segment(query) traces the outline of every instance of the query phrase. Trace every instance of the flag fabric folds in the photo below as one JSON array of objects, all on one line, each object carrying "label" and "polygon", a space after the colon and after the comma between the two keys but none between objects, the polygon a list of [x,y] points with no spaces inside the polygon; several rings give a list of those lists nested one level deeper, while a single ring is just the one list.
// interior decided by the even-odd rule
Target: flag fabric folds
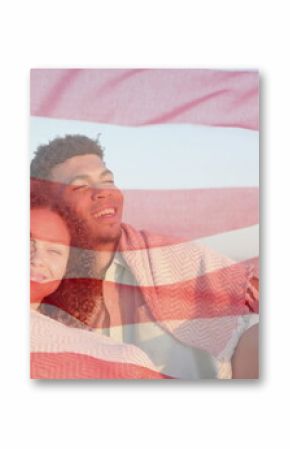
[{"label": "flag fabric folds", "polygon": [[[259,221],[259,190],[257,185],[228,186],[220,187],[170,189],[170,179],[166,189],[150,188],[150,173],[148,173],[148,189],[128,188],[124,190],[125,206],[122,236],[117,252],[131,272],[136,283],[118,282],[106,278],[103,284],[108,296],[118,298],[115,303],[134,297],[137,302],[147,304],[150,315],[116,315],[111,322],[112,327],[145,325],[150,319],[182,344],[210,354],[218,363],[229,362],[239,339],[251,320],[246,317],[258,314],[258,293],[252,280],[259,275],[257,229]],[[32,69],[31,74],[31,117],[43,119],[43,126],[51,120],[64,120],[71,124],[88,122],[113,126],[149,128],[156,125],[176,126],[191,125],[193,133],[196,125],[222,128],[226,133],[241,129],[257,135],[259,127],[259,77],[256,71],[195,70],[190,69]],[[87,329],[73,329],[32,310],[31,315],[31,377],[36,379],[134,379],[160,379],[177,377],[158,367],[143,350],[114,340]],[[220,148],[214,148],[212,162],[224,155]],[[42,185],[57,184],[45,179],[32,179]],[[81,252],[94,253],[90,246],[74,249]],[[70,313],[63,305],[58,305],[60,310]],[[93,279],[87,279],[89,289]],[[166,171],[166,160],[161,170]],[[176,173],[177,177],[182,178],[182,173]],[[76,275],[72,282],[79,282]]]}]

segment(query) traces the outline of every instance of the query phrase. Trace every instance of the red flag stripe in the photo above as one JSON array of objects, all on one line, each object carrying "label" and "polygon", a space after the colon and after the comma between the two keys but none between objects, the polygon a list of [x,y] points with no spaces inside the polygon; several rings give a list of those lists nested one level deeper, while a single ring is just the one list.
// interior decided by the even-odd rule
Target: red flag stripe
[{"label": "red flag stripe", "polygon": [[154,233],[171,235],[190,240],[254,225],[259,222],[259,188],[233,188],[178,190],[125,190],[124,195],[124,221],[131,224],[138,229],[148,229]]},{"label": "red flag stripe", "polygon": [[[151,321],[155,318],[151,313],[141,314],[142,306],[136,314],[135,309],[136,304],[142,305],[147,302],[150,306],[151,310],[156,311],[155,320],[161,321],[168,320],[189,320],[199,318],[210,318],[234,315],[242,315],[258,311],[258,302],[248,295],[249,281],[246,275],[249,268],[242,263],[199,276],[190,280],[173,284],[148,287],[119,284],[115,282],[100,281],[93,279],[70,279],[65,281],[66,285],[71,287],[71,292],[95,290],[96,285],[103,282],[103,292],[110,308],[110,325],[115,326]],[[64,301],[57,303],[49,298],[44,299],[44,303],[53,305],[77,317],[72,306]],[[120,303],[126,313],[120,314]]]},{"label": "red flag stripe", "polygon": [[136,126],[161,123],[190,123],[206,125],[237,127],[252,129],[258,129],[258,73],[253,71],[196,70],[154,69],[123,70],[119,69],[74,69],[33,69],[31,73],[31,115],[98,122],[132,126]]},{"label": "red flag stripe", "polygon": [[[255,225],[259,222],[259,189],[255,187],[243,188],[200,189],[176,190],[126,190],[122,192],[124,196],[124,206],[123,221],[131,224],[137,229],[147,229],[156,234],[154,246],[161,246],[158,234],[163,235],[160,240],[164,240],[164,235],[172,236],[168,239],[168,245],[175,240],[191,240]],[[31,178],[31,188],[41,191],[49,189],[57,195],[65,189],[66,185],[46,180]],[[73,193],[67,188],[66,196],[69,203],[69,194],[74,202]],[[92,193],[98,189],[91,188]],[[134,247],[140,250],[142,247]]]},{"label": "red flag stripe", "polygon": [[82,354],[76,353],[65,353],[61,352],[56,353],[32,352],[30,358],[30,377],[33,379],[118,379],[146,379],[150,380],[159,379],[169,379],[171,377],[145,367],[128,363],[114,362],[107,361]]}]

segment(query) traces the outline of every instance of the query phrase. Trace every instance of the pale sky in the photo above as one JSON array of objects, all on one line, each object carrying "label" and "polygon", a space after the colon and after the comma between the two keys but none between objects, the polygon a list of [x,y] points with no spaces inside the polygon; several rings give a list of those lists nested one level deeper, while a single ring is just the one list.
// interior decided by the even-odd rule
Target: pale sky
[{"label": "pale sky", "polygon": [[105,158],[107,166],[114,172],[116,181],[119,187],[125,189],[176,189],[234,187],[254,187],[259,185],[259,135],[257,131],[246,130],[235,128],[224,128],[188,125],[162,125],[142,127],[128,127],[69,120],[62,120],[31,117],[31,127],[30,158],[38,145],[47,143],[56,136],[63,136],[67,134],[84,134],[89,137],[95,138],[100,133],[100,141],[105,150]]}]

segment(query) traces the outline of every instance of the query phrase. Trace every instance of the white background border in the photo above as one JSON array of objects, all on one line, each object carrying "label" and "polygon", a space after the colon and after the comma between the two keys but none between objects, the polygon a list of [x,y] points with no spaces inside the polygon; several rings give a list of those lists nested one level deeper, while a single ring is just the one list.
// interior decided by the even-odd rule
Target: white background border
[{"label": "white background border", "polygon": [[[2,418],[1,447],[59,448],[94,447],[179,447],[226,448],[289,447],[289,381],[290,371],[288,351],[289,307],[289,202],[287,192],[289,188],[289,54],[289,16],[286,11],[286,1],[276,1],[272,7],[256,1],[188,1],[160,2],[106,1],[63,2],[52,0],[45,2],[28,1],[20,3],[12,1],[1,11],[1,149],[2,153],[1,188],[2,209],[1,220],[1,273],[2,318],[1,323],[1,406],[4,412]],[[29,380],[28,351],[28,237],[29,71],[31,67],[178,67],[217,68],[259,68],[261,76],[261,122],[262,240],[262,331],[261,378],[259,382],[190,383],[68,382],[33,382]]]}]

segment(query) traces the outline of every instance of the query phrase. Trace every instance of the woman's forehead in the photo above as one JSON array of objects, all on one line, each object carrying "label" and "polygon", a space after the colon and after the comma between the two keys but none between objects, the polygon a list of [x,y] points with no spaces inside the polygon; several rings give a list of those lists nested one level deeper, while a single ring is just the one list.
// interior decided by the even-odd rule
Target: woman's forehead
[{"label": "woman's forehead", "polygon": [[35,239],[51,242],[60,243],[65,245],[69,245],[70,241],[70,236],[68,228],[66,224],[62,218],[55,212],[47,208],[36,208],[31,210],[30,217],[30,226],[31,236]]}]

